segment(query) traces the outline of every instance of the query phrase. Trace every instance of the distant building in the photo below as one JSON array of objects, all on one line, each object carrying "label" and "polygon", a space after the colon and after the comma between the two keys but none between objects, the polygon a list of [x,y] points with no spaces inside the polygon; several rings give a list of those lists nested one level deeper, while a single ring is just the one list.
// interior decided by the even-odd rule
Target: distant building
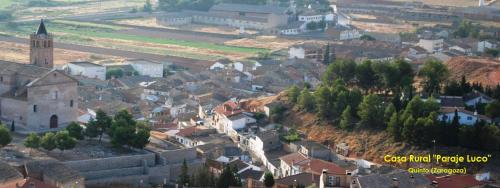
[{"label": "distant building", "polygon": [[326,31],[326,33],[327,35],[335,40],[346,40],[359,39],[362,35],[361,31],[356,28],[352,26],[347,26],[337,25],[333,27],[329,27]]},{"label": "distant building", "polygon": [[127,60],[126,63],[131,65],[140,75],[153,77],[157,77],[159,78],[163,77],[163,70],[164,68],[162,63],[155,62],[144,60],[137,59],[133,60]]},{"label": "distant building", "polygon": [[230,100],[214,108],[215,115],[211,118],[213,123],[211,126],[217,129],[219,133],[223,133],[229,136],[234,140],[238,140],[238,131],[245,129],[247,124],[255,123],[256,119],[252,117],[246,112],[241,108],[239,102],[237,102]]},{"label": "distant building", "polygon": [[102,80],[106,80],[106,69],[105,67],[101,65],[88,62],[71,62],[67,64],[67,71],[70,75],[74,75],[83,76],[90,78],[94,78]]},{"label": "distant building", "polygon": [[442,39],[420,39],[418,44],[416,44],[429,52],[429,53],[433,53],[442,51],[443,50],[444,40]]},{"label": "distant building", "polygon": [[301,21],[295,21],[297,22],[292,22],[284,26],[279,27],[279,33],[282,35],[297,35],[303,32],[307,29],[306,24],[307,26],[307,22]]},{"label": "distant building", "polygon": [[[318,62],[322,62],[324,57],[324,52],[326,49],[327,45],[323,44],[316,43],[312,43],[306,42],[308,43],[304,43],[291,46],[288,51],[289,59],[305,59],[314,60]],[[334,53],[334,49],[335,48],[331,47],[329,48],[331,57]]]},{"label": "distant building", "polygon": [[477,45],[477,51],[482,53],[486,51],[488,49],[493,49],[498,47],[498,44],[496,42],[487,40],[483,40],[485,41],[479,41]]},{"label": "distant building", "polygon": [[288,15],[285,14],[286,8],[272,5],[256,5],[238,4],[222,3],[212,6],[208,12],[200,11],[184,11],[176,13],[161,14],[157,16],[157,23],[164,25],[180,25],[194,23],[229,26],[239,28],[243,28],[263,30],[271,30],[280,26],[286,25],[288,21]]}]

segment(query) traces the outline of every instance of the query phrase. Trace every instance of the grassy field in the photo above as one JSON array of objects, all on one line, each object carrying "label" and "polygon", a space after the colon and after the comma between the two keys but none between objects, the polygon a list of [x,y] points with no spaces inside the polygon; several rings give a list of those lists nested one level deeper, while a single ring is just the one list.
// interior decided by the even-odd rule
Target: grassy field
[{"label": "grassy field", "polygon": [[[262,52],[269,52],[269,49],[237,46],[239,44],[233,44],[229,45],[212,43],[201,41],[192,41],[164,38],[159,38],[137,35],[118,33],[119,30],[129,29],[126,27],[86,22],[82,22],[62,20],[47,21],[47,26],[50,32],[54,33],[56,41],[67,43],[77,44],[134,51],[162,55],[169,55],[188,58],[204,60],[211,60],[218,59],[222,57],[235,58],[252,56]],[[37,22],[15,24],[9,23],[0,24],[0,33],[25,38],[36,29]]]},{"label": "grassy field", "polygon": [[3,10],[11,5],[12,5],[13,1],[14,0],[0,0],[0,10]]}]

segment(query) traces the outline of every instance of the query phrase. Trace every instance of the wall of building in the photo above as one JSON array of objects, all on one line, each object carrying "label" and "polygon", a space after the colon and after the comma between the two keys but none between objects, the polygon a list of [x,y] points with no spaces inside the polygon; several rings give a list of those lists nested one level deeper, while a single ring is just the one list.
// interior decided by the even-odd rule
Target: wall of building
[{"label": "wall of building", "polygon": [[141,75],[153,77],[159,77],[159,78],[163,77],[163,64],[159,63],[131,63],[131,66]]},{"label": "wall of building", "polygon": [[0,107],[1,107],[0,111],[2,119],[9,121],[5,123],[8,123],[10,126],[10,122],[14,121],[16,126],[26,126],[26,111],[28,107],[28,102],[23,100],[17,100],[9,98],[2,98],[0,102]]},{"label": "wall of building", "polygon": [[[36,83],[35,86],[28,88],[28,98],[26,114],[27,118],[27,125],[31,130],[45,131],[50,130],[50,120],[53,115],[57,115],[58,128],[62,128],[72,122],[77,121],[78,113],[78,99],[77,82],[70,79],[70,78],[59,73],[54,73],[58,76],[49,75],[51,80],[44,79]],[[35,113],[33,105],[37,105]]]},{"label": "wall of building", "polygon": [[300,48],[299,46],[299,48],[291,47],[289,50],[289,59],[295,59],[293,58],[304,59],[305,57],[305,52],[304,48]]},{"label": "wall of building", "polygon": [[105,80],[106,72],[106,68],[103,66],[91,66],[93,67],[75,65],[70,63],[69,62],[68,67],[70,71],[68,72],[72,75],[79,75],[84,76],[90,78],[96,78],[101,80]]},{"label": "wall of building", "polygon": [[98,159],[83,160],[77,161],[68,161],[63,163],[69,167],[75,169],[81,172],[95,171],[108,170],[124,168],[130,168],[135,167],[142,166],[144,159],[149,167],[154,166],[156,158],[155,159],[155,154],[151,153],[146,154],[136,155],[124,156],[114,157]]}]

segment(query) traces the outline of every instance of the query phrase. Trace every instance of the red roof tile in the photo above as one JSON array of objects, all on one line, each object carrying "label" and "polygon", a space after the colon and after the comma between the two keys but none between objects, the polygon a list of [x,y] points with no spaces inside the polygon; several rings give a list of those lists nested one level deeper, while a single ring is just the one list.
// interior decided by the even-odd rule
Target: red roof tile
[{"label": "red roof tile", "polygon": [[184,137],[189,136],[191,136],[194,132],[198,130],[198,128],[194,126],[192,127],[190,127],[179,130],[179,131],[176,135]]},{"label": "red roof tile", "polygon": [[282,160],[289,165],[295,164],[301,162],[308,160],[308,158],[302,154],[300,153],[293,153],[280,157],[280,160]]}]

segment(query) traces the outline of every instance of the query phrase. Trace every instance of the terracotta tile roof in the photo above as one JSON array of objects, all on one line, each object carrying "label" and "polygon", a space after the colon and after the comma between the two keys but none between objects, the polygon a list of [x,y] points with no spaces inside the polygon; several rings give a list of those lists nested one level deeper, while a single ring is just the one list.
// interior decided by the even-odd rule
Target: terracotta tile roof
[{"label": "terracotta tile roof", "polygon": [[283,160],[286,164],[290,165],[301,162],[308,160],[308,158],[304,155],[300,153],[293,153],[280,157],[280,160]]},{"label": "terracotta tile roof", "polygon": [[183,129],[179,130],[179,132],[175,135],[185,137],[187,136],[191,136],[195,131],[199,130],[198,128],[194,126],[195,127],[190,127]]},{"label": "terracotta tile roof", "polygon": [[293,186],[295,183],[299,185],[303,185],[306,187],[315,183],[319,182],[320,176],[318,175],[314,175],[310,173],[302,173],[294,175],[285,177],[278,179],[275,180],[276,184],[278,184],[278,187],[284,187],[279,185]]},{"label": "terracotta tile roof", "polygon": [[216,113],[222,114],[225,116],[230,116],[238,114],[244,111],[239,107],[239,105],[234,102],[230,100],[220,105],[219,105],[214,109]]},{"label": "terracotta tile roof", "polygon": [[322,173],[323,169],[327,170],[327,173],[330,174],[345,175],[347,170],[331,162],[326,161],[318,159],[312,159],[306,164],[304,164],[304,167],[306,167],[307,171],[312,172],[310,173],[318,174],[318,175]]},{"label": "terracotta tile roof", "polygon": [[472,175],[461,175],[447,176],[443,176],[439,177],[431,175],[426,175],[427,178],[431,181],[436,181],[438,184],[440,188],[446,188],[467,187],[471,187],[483,185],[484,183],[481,182],[476,180]]}]

